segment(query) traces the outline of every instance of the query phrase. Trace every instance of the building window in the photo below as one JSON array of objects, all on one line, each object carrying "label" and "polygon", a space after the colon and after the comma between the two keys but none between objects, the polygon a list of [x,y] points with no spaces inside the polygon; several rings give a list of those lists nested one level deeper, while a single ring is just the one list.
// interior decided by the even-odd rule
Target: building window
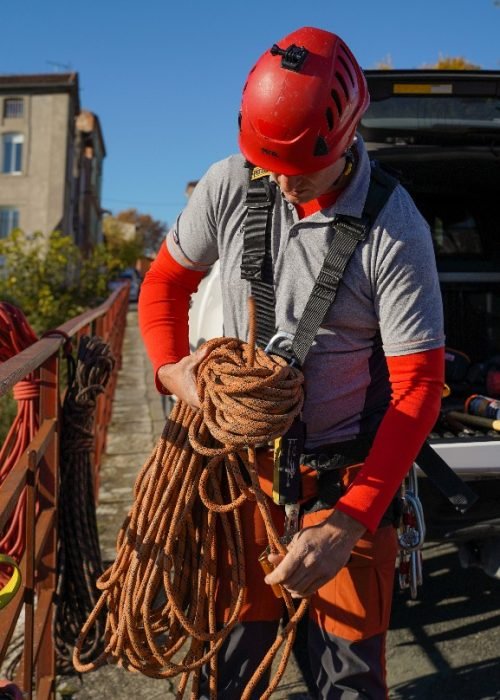
[{"label": "building window", "polygon": [[3,147],[2,170],[3,173],[17,174],[22,172],[22,155],[24,138],[23,134],[17,133],[8,133],[3,135]]},{"label": "building window", "polygon": [[19,212],[17,208],[11,207],[0,207],[0,239],[5,237],[9,235],[12,230],[18,228],[19,224]]},{"label": "building window", "polygon": [[24,115],[24,100],[21,98],[9,98],[4,100],[4,118],[22,118]]}]

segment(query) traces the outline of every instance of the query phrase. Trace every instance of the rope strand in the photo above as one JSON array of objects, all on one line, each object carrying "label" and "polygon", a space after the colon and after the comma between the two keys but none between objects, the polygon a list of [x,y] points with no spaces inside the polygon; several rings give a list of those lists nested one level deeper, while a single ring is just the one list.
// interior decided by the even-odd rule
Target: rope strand
[{"label": "rope strand", "polygon": [[[75,376],[67,391],[62,410],[59,510],[58,572],[56,596],[57,603],[54,627],[58,672],[68,674],[73,672],[72,655],[75,643],[82,625],[98,601],[99,592],[96,588],[96,579],[103,573],[96,519],[92,459],[94,447],[94,423],[98,397],[105,389],[115,363],[108,344],[98,337],[83,336],[79,342]],[[103,650],[105,621],[102,614],[96,618],[96,622],[81,651],[82,659],[90,659]]]},{"label": "rope strand", "polygon": [[[134,503],[118,535],[116,560],[96,583],[102,595],[82,629],[72,658],[77,671],[90,671],[109,661],[156,678],[169,678],[180,674],[177,697],[182,698],[191,679],[191,697],[199,692],[201,665],[208,665],[210,697],[217,697],[216,655],[240,617],[246,583],[243,534],[239,508],[246,499],[255,499],[265,524],[271,551],[286,553],[272,520],[268,499],[261,490],[257,472],[256,447],[284,434],[303,405],[303,375],[279,357],[271,357],[254,345],[251,324],[249,345],[231,337],[208,341],[208,354],[198,368],[197,387],[202,411],[196,411],[180,401],[176,404],[155,449],[136,478]],[[277,670],[262,698],[268,698],[281,680],[292,648],[297,623],[309,603],[304,599],[296,609],[289,592],[281,589],[290,620],[266,654],[241,696],[247,700],[284,643]],[[223,535],[230,559],[231,603],[226,622],[220,628],[216,622],[215,595],[218,572],[228,565],[219,559],[216,532]],[[81,656],[86,640],[104,608],[108,608],[104,651],[90,663]]]}]

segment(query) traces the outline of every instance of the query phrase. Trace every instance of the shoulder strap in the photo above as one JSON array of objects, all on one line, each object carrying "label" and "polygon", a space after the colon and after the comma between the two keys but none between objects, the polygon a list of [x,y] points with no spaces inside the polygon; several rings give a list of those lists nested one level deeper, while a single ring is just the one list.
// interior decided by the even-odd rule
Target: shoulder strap
[{"label": "shoulder strap", "polygon": [[251,292],[256,304],[257,334],[257,344],[264,348],[275,333],[276,324],[275,319],[275,299],[271,250],[271,238],[272,210],[274,203],[274,186],[269,182],[268,171],[250,166],[249,175],[249,182],[246,199],[247,213],[244,228],[243,252],[241,266],[241,278],[249,280],[251,285]]},{"label": "shoulder strap", "polygon": [[338,289],[346,268],[359,242],[366,239],[379,213],[386,203],[398,183],[396,179],[376,166],[372,168],[370,184],[361,219],[338,215],[333,223],[334,237],[297,328],[291,347],[291,353],[300,366],[302,365],[320,326],[336,297]]}]

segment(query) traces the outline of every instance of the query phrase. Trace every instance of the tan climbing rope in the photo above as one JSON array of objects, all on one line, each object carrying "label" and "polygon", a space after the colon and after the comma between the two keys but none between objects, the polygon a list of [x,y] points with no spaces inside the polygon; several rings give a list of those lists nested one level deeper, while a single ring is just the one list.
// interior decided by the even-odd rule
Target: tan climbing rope
[{"label": "tan climbing rope", "polygon": [[[191,698],[198,697],[201,665],[208,664],[210,697],[217,695],[216,654],[239,618],[244,599],[246,576],[243,552],[244,543],[239,507],[246,499],[256,500],[264,521],[271,551],[286,553],[271,518],[268,502],[258,483],[255,448],[284,434],[303,405],[303,375],[280,358],[270,356],[254,346],[255,325],[252,311],[248,344],[233,338],[220,338],[207,342],[209,352],[198,368],[197,388],[202,408],[200,412],[179,401],[174,407],[159,442],[136,479],[134,504],[118,535],[116,560],[96,583],[103,594],[82,629],[74,653],[74,667],[81,673],[110,662],[158,679],[181,675],[176,696],[181,699],[192,677]],[[308,605],[304,599],[296,609],[288,590],[281,589],[290,620],[283,631],[279,633],[240,697],[247,700],[284,644],[278,667],[262,698],[269,698],[281,679],[293,645],[297,623]],[[224,627],[217,625],[215,611],[217,572],[228,563],[219,560],[220,542],[215,541],[222,531],[230,557],[231,605]],[[82,663],[80,655],[83,644],[102,609],[108,610],[104,652],[91,663]]]}]

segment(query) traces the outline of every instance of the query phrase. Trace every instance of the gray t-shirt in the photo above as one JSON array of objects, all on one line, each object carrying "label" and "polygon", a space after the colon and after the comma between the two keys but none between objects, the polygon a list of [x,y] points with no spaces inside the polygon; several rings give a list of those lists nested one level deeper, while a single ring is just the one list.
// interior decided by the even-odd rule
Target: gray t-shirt
[{"label": "gray t-shirt", "polygon": [[[304,363],[306,395],[303,417],[307,425],[307,446],[311,448],[344,440],[376,431],[391,398],[385,356],[403,355],[444,346],[442,304],[430,231],[406,190],[398,186],[379,215],[367,239],[358,245],[341,282],[335,303],[327,314]],[[202,269],[219,259],[223,302],[224,334],[246,340],[248,332],[247,302],[251,283],[240,278],[248,171],[241,156],[235,155],[213,165],[197,185],[186,207],[167,237],[167,244],[173,257],[184,266]],[[294,333],[334,235],[332,224],[334,214],[361,216],[369,185],[371,164],[360,136],[355,140],[360,161],[351,182],[332,206],[299,220],[295,207],[287,202],[278,189],[272,219],[272,250],[276,304],[277,330]]]}]

